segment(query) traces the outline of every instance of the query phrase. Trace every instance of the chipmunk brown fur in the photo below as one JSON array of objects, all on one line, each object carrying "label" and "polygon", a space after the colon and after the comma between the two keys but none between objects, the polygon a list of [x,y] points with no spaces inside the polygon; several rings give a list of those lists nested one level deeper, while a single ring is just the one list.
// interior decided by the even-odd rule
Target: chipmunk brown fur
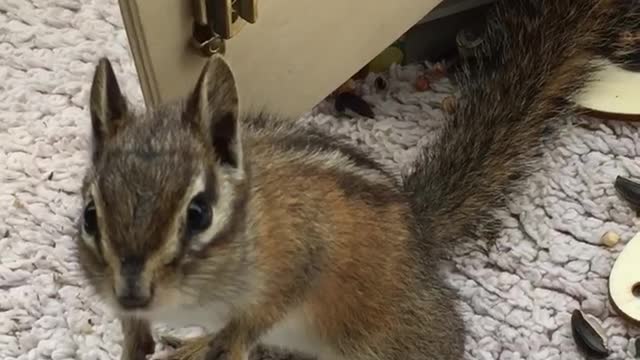
[{"label": "chipmunk brown fur", "polygon": [[222,58],[215,56],[208,61],[190,97],[137,115],[129,110],[108,60],[98,62],[91,93],[93,136],[92,162],[83,185],[84,212],[79,229],[78,256],[86,275],[101,298],[112,305],[122,320],[124,335],[123,359],[138,360],[154,350],[150,321],[165,321],[178,325],[198,324],[211,328],[208,336],[184,342],[173,358],[245,360],[258,343],[320,358],[375,360],[462,359],[466,330],[456,308],[455,292],[447,287],[440,272],[441,254],[459,240],[494,237],[499,228],[493,212],[505,204],[505,197],[532,169],[542,141],[552,133],[551,119],[574,109],[569,98],[582,88],[596,69],[589,61],[594,54],[605,54],[616,61],[637,59],[637,43],[621,35],[639,31],[639,2],[619,0],[521,0],[498,2],[490,15],[479,63],[466,65],[457,79],[462,95],[457,111],[446,124],[438,142],[420,156],[401,182],[345,141],[271,116],[241,116],[233,73]]}]

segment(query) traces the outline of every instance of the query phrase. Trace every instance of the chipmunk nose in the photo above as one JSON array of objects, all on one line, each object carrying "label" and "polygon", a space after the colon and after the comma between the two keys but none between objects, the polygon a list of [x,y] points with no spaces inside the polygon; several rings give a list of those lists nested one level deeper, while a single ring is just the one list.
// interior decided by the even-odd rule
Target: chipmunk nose
[{"label": "chipmunk nose", "polygon": [[144,264],[143,259],[135,257],[126,257],[121,260],[121,267],[120,278],[116,286],[115,291],[117,299],[121,306],[126,309],[132,309],[143,308],[149,305],[153,296],[153,288],[150,284],[146,284],[142,275]]},{"label": "chipmunk nose", "polygon": [[151,293],[146,295],[139,293],[134,290],[126,290],[125,292],[118,295],[118,301],[123,308],[128,309],[136,309],[143,308],[149,305],[152,297]]}]

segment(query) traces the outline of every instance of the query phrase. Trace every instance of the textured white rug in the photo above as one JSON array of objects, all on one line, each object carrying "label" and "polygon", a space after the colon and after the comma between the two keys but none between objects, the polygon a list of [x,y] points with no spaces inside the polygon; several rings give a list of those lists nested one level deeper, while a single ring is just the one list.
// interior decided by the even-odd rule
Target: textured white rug
[{"label": "textured white rug", "polygon": [[[87,154],[89,131],[87,96],[94,65],[99,56],[110,56],[125,92],[141,105],[142,101],[116,0],[0,0],[0,359],[116,359],[121,350],[117,344],[121,336],[118,323],[92,298],[80,279],[72,255],[74,222],[79,212],[78,192]],[[617,174],[640,176],[640,145],[637,124],[567,118],[568,128],[560,140],[548,146],[545,156],[546,169],[528,180],[526,191],[513,197],[505,217],[505,230],[488,256],[475,252],[461,253],[450,273],[451,282],[462,293],[462,307],[472,332],[468,342],[468,359],[578,359],[569,325],[571,311],[579,307],[602,318],[617,360],[631,357],[631,329],[614,314],[606,302],[606,278],[622,243],[611,250],[598,244],[601,233],[615,229],[626,242],[638,226],[635,214],[615,195],[612,183]],[[337,118],[329,103],[321,104],[303,120],[348,135],[382,161],[398,169],[414,158],[416,145],[428,144],[441,122],[440,100],[453,90],[446,81],[436,84],[434,91],[416,92],[412,86],[418,67],[393,68],[388,92],[376,91],[371,77],[362,85],[367,98],[375,104],[376,120]]]}]

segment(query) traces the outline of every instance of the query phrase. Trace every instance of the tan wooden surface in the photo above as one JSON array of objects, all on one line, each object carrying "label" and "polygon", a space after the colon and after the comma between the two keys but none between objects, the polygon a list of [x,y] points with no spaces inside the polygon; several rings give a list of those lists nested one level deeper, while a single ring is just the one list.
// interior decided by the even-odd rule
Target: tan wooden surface
[{"label": "tan wooden surface", "polygon": [[[256,24],[245,25],[238,35],[227,42],[226,57],[231,64],[237,77],[243,110],[262,108],[294,117],[308,110],[426,15],[440,0],[375,1],[369,0],[259,0],[259,18]],[[204,59],[189,50],[188,43],[191,33],[191,0],[119,0],[146,103],[150,105],[184,96],[193,85]]]},{"label": "tan wooden surface", "polygon": [[628,71],[605,62],[605,66],[602,71],[597,73],[595,79],[591,82],[587,88],[575,97],[576,103],[585,108],[600,114],[610,114],[606,117],[612,118],[629,119],[638,119],[640,116],[640,100],[637,99],[640,92],[640,73]]}]

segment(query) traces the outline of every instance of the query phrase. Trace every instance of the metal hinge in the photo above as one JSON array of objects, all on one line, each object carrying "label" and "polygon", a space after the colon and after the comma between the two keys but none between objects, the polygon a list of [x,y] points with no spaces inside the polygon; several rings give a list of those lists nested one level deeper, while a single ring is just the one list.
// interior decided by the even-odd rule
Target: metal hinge
[{"label": "metal hinge", "polygon": [[257,19],[257,0],[193,0],[194,23],[192,40],[194,45],[203,56],[210,56],[216,53],[224,53],[224,41],[233,37],[248,23],[255,23]]}]

